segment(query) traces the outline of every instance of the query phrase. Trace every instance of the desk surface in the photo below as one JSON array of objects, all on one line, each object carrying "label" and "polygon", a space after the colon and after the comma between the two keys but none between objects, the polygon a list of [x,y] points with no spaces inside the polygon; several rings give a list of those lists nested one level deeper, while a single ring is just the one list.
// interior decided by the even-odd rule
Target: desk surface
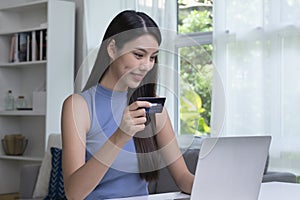
[{"label": "desk surface", "polygon": [[170,200],[175,199],[186,198],[190,196],[191,195],[187,195],[180,192],[169,192],[171,193],[166,193],[154,194],[146,196],[131,197],[125,198],[109,199],[110,200]]},{"label": "desk surface", "polygon": [[287,183],[277,182],[270,182],[268,183],[263,183],[261,186],[260,194],[259,196],[259,200],[299,200],[300,198],[300,184]]},{"label": "desk surface", "polygon": [[[271,182],[267,183],[262,183],[261,188],[258,200],[299,200],[300,194],[300,184],[296,184],[279,182]],[[172,192],[170,193],[164,193],[145,196],[133,197],[127,198],[113,199],[116,200],[159,200],[174,199],[188,197],[190,196],[179,192]]]}]

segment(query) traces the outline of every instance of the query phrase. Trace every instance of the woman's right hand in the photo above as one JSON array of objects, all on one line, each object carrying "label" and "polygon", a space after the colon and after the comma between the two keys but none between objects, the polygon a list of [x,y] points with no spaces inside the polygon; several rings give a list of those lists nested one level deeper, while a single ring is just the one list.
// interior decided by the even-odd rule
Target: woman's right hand
[{"label": "woman's right hand", "polygon": [[126,134],[131,137],[133,136],[138,132],[144,130],[146,121],[146,112],[145,108],[151,107],[149,106],[152,105],[148,102],[146,101],[136,101],[134,102],[125,108],[122,119],[120,124],[119,129]]}]

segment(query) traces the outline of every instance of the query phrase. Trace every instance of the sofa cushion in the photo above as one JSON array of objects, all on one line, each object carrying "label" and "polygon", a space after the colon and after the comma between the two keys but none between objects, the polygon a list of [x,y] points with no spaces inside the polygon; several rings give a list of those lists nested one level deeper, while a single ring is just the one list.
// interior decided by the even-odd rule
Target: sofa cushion
[{"label": "sofa cushion", "polygon": [[52,167],[50,177],[49,185],[49,189],[47,197],[44,199],[47,200],[61,199],[60,200],[66,199],[64,189],[64,185],[62,171],[62,150],[59,148],[52,147],[51,149],[52,161],[51,165]]},{"label": "sofa cushion", "polygon": [[275,181],[280,182],[297,183],[297,179],[295,174],[288,172],[283,172],[275,171],[277,172],[272,171],[268,171],[268,172],[264,174],[262,182],[268,182]]},{"label": "sofa cushion", "polygon": [[[154,193],[158,193],[173,192],[180,191],[180,190],[177,186],[170,173],[169,172],[167,167],[165,167],[160,170],[159,178],[155,185],[156,187],[154,191],[151,192]],[[199,151],[199,149],[182,149],[183,157],[185,161],[190,172],[194,175],[195,171],[198,159]]]},{"label": "sofa cushion", "polygon": [[34,198],[39,198],[44,197],[47,195],[48,189],[48,185],[50,176],[51,168],[51,155],[50,150],[51,149],[47,150],[41,164],[41,166],[39,170],[37,179],[34,190],[33,195]]},{"label": "sofa cushion", "polygon": [[51,170],[51,155],[50,148],[52,147],[56,147],[61,148],[61,134],[51,133],[48,138],[47,149],[44,157],[41,164],[41,167],[40,167],[37,179],[33,193],[33,197],[36,198],[44,198],[48,193],[48,189],[50,176]]}]

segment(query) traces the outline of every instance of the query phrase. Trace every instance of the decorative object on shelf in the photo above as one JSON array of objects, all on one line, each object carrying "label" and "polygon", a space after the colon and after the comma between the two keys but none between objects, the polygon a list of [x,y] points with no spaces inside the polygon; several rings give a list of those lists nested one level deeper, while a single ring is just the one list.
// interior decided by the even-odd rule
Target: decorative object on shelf
[{"label": "decorative object on shelf", "polygon": [[25,151],[28,143],[28,139],[27,139],[21,134],[11,134],[9,135],[5,135],[3,140],[2,138],[2,146],[4,151],[6,155],[15,155],[15,156],[19,155],[23,155],[23,154]]},{"label": "decorative object on shelf", "polygon": [[12,91],[10,90],[9,89],[5,98],[5,110],[14,110],[14,96],[12,95]]},{"label": "decorative object on shelf", "polygon": [[32,100],[33,106],[33,111],[44,112],[46,111],[46,92],[44,91],[34,91],[33,94],[33,102]]},{"label": "decorative object on shelf", "polygon": [[16,109],[19,110],[27,110],[30,108],[27,108],[27,102],[24,96],[18,96],[17,100],[16,101]]}]

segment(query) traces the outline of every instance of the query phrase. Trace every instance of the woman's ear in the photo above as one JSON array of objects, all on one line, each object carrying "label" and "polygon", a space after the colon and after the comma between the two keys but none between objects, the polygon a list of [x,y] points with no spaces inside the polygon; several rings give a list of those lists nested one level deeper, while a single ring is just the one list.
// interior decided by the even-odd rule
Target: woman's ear
[{"label": "woman's ear", "polygon": [[116,40],[112,39],[108,42],[107,49],[107,51],[109,56],[112,60],[116,60],[115,59],[117,55],[116,56],[117,51],[115,43],[115,41]]}]

